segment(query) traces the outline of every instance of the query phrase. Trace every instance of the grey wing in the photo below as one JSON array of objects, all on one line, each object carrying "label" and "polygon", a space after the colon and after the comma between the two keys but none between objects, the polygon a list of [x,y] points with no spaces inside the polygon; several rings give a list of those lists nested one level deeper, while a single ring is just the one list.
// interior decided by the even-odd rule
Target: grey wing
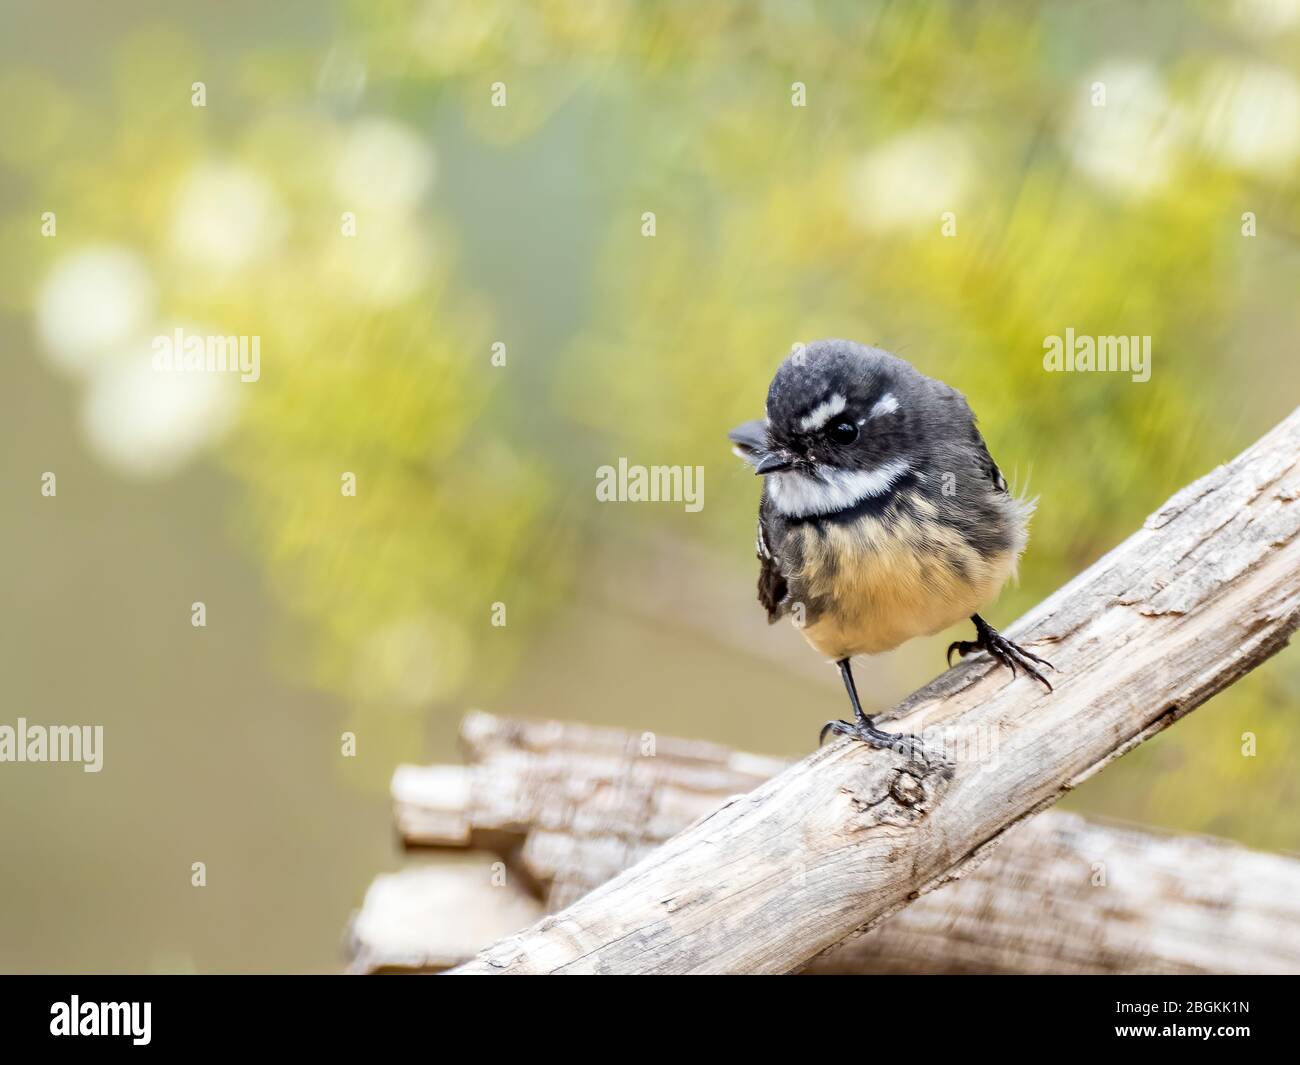
[{"label": "grey wing", "polygon": [[779,530],[767,520],[761,509],[757,526],[756,551],[760,566],[757,588],[759,601],[766,611],[769,623],[774,623],[786,613],[789,589],[786,577],[782,570],[779,538],[774,548],[771,541]]},{"label": "grey wing", "polygon": [[[945,383],[928,379],[932,388],[937,389],[941,408],[946,408],[944,417],[968,426],[967,442],[961,447],[973,460],[975,471],[980,477],[991,483],[996,491],[1003,494],[1009,494],[1007,481],[992,457],[978,426],[976,417],[964,395]],[[961,436],[953,436],[954,444]]]},{"label": "grey wing", "polygon": [[1004,476],[993,459],[978,429],[973,429],[975,475],[993,488],[978,505],[972,500],[968,501],[966,518],[974,517],[964,532],[968,540],[980,554],[985,556],[1010,550],[1019,555],[1027,542],[1027,525],[1035,505],[1034,501],[1013,497]]},{"label": "grey wing", "polygon": [[1005,494],[1009,491],[1007,481],[989,452],[987,445],[978,429],[972,426],[977,448],[977,462],[981,471],[993,484],[996,490]]}]

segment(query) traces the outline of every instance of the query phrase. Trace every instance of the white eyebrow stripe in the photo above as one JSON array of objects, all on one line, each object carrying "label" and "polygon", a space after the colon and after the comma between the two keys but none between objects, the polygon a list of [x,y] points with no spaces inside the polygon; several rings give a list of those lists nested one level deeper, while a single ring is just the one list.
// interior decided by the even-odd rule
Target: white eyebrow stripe
[{"label": "white eyebrow stripe", "polygon": [[886,393],[873,407],[867,417],[873,418],[895,412],[899,407],[899,403],[892,393]]},{"label": "white eyebrow stripe", "polygon": [[800,426],[803,431],[814,431],[823,427],[831,418],[840,413],[845,409],[847,402],[845,395],[836,393],[814,408],[800,420]]}]

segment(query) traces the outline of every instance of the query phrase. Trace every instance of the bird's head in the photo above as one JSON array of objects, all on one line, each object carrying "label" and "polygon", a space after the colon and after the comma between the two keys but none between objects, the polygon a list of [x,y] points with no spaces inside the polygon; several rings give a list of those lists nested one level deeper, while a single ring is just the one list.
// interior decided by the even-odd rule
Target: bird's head
[{"label": "bird's head", "polygon": [[882,351],[844,340],[824,340],[807,345],[783,360],[767,392],[766,419],[739,426],[729,434],[737,453],[766,478],[767,494],[779,511],[797,517],[829,513],[854,505],[867,496],[883,494],[915,465],[909,426],[925,379],[905,362]]}]

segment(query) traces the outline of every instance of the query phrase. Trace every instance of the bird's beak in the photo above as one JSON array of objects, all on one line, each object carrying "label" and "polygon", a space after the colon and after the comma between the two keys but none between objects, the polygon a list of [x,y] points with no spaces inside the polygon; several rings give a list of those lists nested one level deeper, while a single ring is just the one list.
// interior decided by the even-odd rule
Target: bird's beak
[{"label": "bird's beak", "polygon": [[762,475],[783,472],[792,468],[794,462],[793,457],[789,453],[782,451],[775,451],[764,454],[755,465],[755,474]]}]

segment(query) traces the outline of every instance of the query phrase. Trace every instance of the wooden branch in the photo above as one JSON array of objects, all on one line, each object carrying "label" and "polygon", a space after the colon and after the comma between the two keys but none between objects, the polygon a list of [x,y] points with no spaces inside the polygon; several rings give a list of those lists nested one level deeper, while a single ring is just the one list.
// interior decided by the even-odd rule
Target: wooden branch
[{"label": "wooden branch", "polygon": [[[1300,862],[1201,837],[1170,838],[1048,811],[1009,831],[990,859],[952,884],[919,899],[876,929],[811,962],[809,973],[997,972],[1002,973],[1247,973],[1300,971]],[[750,790],[785,764],[704,743],[646,736],[577,724],[506,719],[478,713],[467,716],[461,728],[470,767],[400,767],[394,778],[395,808],[408,845],[492,846],[553,912],[610,879],[662,841],[739,791]],[[468,958],[486,939],[457,956],[466,939],[463,921],[448,916],[499,907],[501,935],[523,926],[502,877],[454,880],[432,883],[424,868],[377,880],[356,923],[354,970],[443,969]],[[447,829],[431,836],[428,825]]]},{"label": "wooden branch", "polygon": [[472,712],[462,722],[461,737],[471,766],[398,767],[392,782],[395,820],[407,846],[472,846],[497,851],[535,887],[549,911],[559,909],[613,877],[698,818],[715,811],[726,797],[752,790],[788,766],[783,760],[735,752],[715,744],[569,723],[513,720]]},{"label": "wooden branch", "polygon": [[870,931],[813,960],[807,971],[870,973],[1171,974],[1300,973],[1300,861],[1251,851],[1223,841],[1193,836],[1168,836],[1096,823],[1059,811],[1047,811],[1008,830],[990,857],[955,882],[922,897]]},{"label": "wooden branch", "polygon": [[1299,410],[1243,454],[1178,494],[1147,520],[1145,527],[1010,628],[1010,636],[1057,662],[1056,691],[1048,695],[1022,675],[1015,680],[983,657],[957,666],[883,716],[898,730],[922,734],[930,757],[925,761],[844,741],[818,751],[753,792],[728,803],[567,909],[490,948],[456,972],[788,972],[853,933],[873,927],[907,903],[955,876],[1005,832],[1114,759],[1174,722],[1283,647],[1300,617],[1300,416]]},{"label": "wooden branch", "polygon": [[377,877],[368,890],[360,913],[352,920],[348,934],[349,972],[362,973],[413,971],[440,971],[459,964],[485,944],[534,922],[545,913],[541,904],[519,885],[498,870],[501,862],[484,855],[463,855],[460,860],[425,864]]}]

